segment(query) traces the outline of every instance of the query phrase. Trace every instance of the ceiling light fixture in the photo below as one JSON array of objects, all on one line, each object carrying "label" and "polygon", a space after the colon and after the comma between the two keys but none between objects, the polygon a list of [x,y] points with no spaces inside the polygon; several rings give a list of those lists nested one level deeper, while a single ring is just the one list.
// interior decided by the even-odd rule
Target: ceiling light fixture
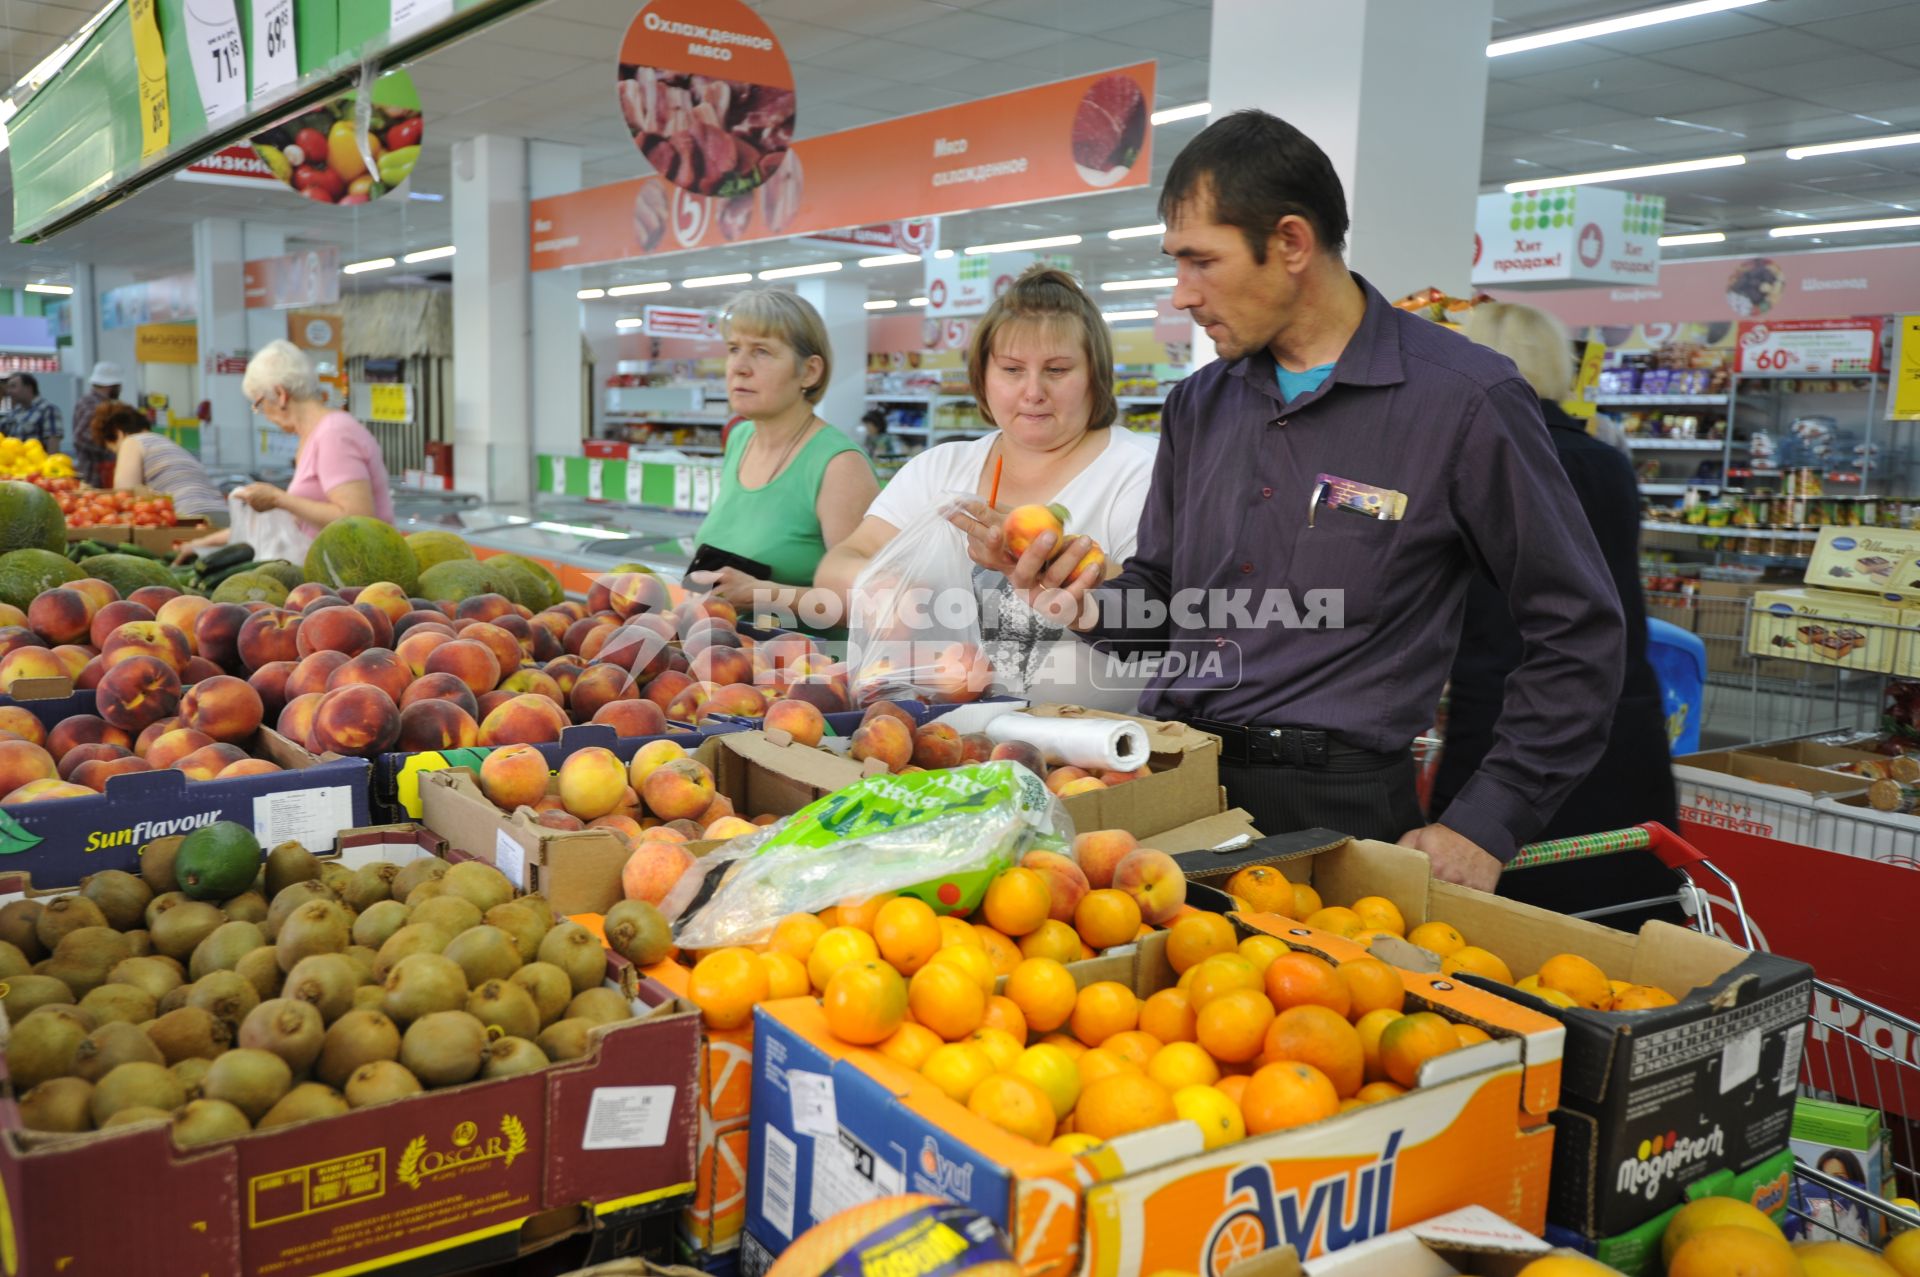
[{"label": "ceiling light fixture", "polygon": [[1158,313],[1155,309],[1144,308],[1105,312],[1103,317],[1109,324],[1126,321],[1147,320],[1156,318]]},{"label": "ceiling light fixture", "polygon": [[1744,154],[1711,157],[1695,160],[1633,167],[1553,177],[1534,178],[1507,183],[1504,188],[1508,193],[1515,193],[1636,179],[1744,165],[1748,160]]},{"label": "ceiling light fixture", "polygon": [[858,266],[867,268],[916,263],[922,260],[920,255],[911,253],[896,253],[869,257],[858,259]]},{"label": "ceiling light fixture", "polygon": [[1151,124],[1157,126],[1181,120],[1209,114],[1212,108],[1210,101],[1201,101],[1153,112],[1150,117]]},{"label": "ceiling light fixture", "polygon": [[1773,227],[1767,232],[1771,238],[1782,238],[1920,227],[1920,216]]},{"label": "ceiling light fixture", "polygon": [[1907,133],[1808,146],[1790,147],[1785,152],[1788,159],[1795,160],[1819,156],[1910,145],[1920,144],[1920,133]]},{"label": "ceiling light fixture", "polygon": [[407,264],[413,264],[455,256],[456,249],[453,245],[439,247],[410,253],[403,256],[402,261]]},{"label": "ceiling light fixture", "polygon": [[1111,240],[1120,240],[1160,235],[1164,233],[1166,229],[1165,225],[1157,223],[1152,225],[1121,228],[1111,230],[1106,233],[1107,238]]},{"label": "ceiling light fixture", "polygon": [[607,290],[602,288],[589,288],[576,291],[576,298],[580,300],[591,300],[603,298],[607,295]]},{"label": "ceiling light fixture", "polygon": [[764,281],[786,278],[832,273],[841,270],[844,264],[839,261],[829,261],[770,269],[759,272],[758,279]]},{"label": "ceiling light fixture", "polygon": [[[646,283],[616,286],[606,290],[606,295],[612,297],[620,297],[669,291],[673,285],[666,281],[654,281]],[[738,279],[746,279],[745,275]]]},{"label": "ceiling light fixture", "polygon": [[445,194],[416,191],[408,191],[408,200],[427,202],[444,202]]},{"label": "ceiling light fixture", "polygon": [[870,300],[864,303],[864,309],[871,311],[891,310],[898,307],[900,303],[896,300],[890,299],[882,299],[878,300]]},{"label": "ceiling light fixture", "polygon": [[1711,232],[1687,233],[1660,236],[1657,242],[1662,247],[1674,247],[1723,243],[1727,237],[1724,232]]},{"label": "ceiling light fixture", "polygon": [[1105,281],[1100,285],[1101,291],[1110,292],[1155,289],[1172,289],[1177,283],[1177,277],[1153,277],[1141,279]]},{"label": "ceiling light fixture", "polygon": [[690,289],[713,287],[752,282],[753,276],[748,272],[739,272],[703,277],[694,277],[681,281],[681,286]]},{"label": "ceiling light fixture", "polygon": [[344,274],[354,274],[390,268],[397,264],[395,258],[389,256],[346,264],[341,269]]},{"label": "ceiling light fixture", "polygon": [[1693,2],[1670,5],[1615,17],[1491,42],[1485,53],[1491,58],[1589,39],[1750,6],[1762,0],[1693,0]]},{"label": "ceiling light fixture", "polygon": [[73,287],[65,285],[38,283],[31,283],[24,286],[24,291],[31,293],[61,296],[70,296],[74,291]]},{"label": "ceiling light fixture", "polygon": [[917,296],[908,299],[907,305],[911,307],[926,307],[929,303],[929,299],[924,296]]},{"label": "ceiling light fixture", "polygon": [[937,249],[933,255],[935,259],[940,260],[950,259],[956,255],[955,250],[949,248]]},{"label": "ceiling light fixture", "polygon": [[1076,245],[1082,242],[1082,237],[1076,233],[970,246],[964,247],[963,252],[968,255],[984,255],[996,253],[1032,250]]},{"label": "ceiling light fixture", "polygon": [[617,319],[614,326],[618,329],[632,329],[641,327],[645,321],[641,318],[637,317],[628,317]]}]

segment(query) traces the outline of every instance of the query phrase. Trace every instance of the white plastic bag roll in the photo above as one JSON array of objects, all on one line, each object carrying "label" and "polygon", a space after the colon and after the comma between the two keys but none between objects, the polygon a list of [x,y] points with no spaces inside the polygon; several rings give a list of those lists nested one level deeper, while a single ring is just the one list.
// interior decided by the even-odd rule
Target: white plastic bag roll
[{"label": "white plastic bag roll", "polygon": [[1032,744],[1041,750],[1050,766],[1069,765],[1092,770],[1132,771],[1147,764],[1151,754],[1146,734],[1140,723],[1129,720],[1094,718],[1051,718],[1013,712],[1000,715],[986,725],[986,734],[997,743],[1016,741]]}]

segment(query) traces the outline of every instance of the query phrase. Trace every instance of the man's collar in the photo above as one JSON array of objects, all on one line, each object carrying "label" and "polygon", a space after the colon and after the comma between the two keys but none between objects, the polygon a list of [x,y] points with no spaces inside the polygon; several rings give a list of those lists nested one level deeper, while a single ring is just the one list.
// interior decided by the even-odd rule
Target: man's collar
[{"label": "man's collar", "polygon": [[[1364,295],[1365,307],[1361,322],[1337,360],[1330,381],[1338,383],[1373,386],[1397,384],[1406,380],[1396,313],[1384,296],[1355,271],[1349,273]],[[1232,375],[1251,378],[1251,383],[1266,388],[1274,386],[1276,364],[1270,351],[1263,349],[1236,361],[1227,371]]]}]

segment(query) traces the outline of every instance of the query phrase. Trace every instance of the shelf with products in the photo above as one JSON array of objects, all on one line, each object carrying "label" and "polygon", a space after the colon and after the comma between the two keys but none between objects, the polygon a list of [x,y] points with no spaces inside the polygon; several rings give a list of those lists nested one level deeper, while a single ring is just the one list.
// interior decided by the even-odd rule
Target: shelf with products
[{"label": "shelf with products", "polygon": [[1726,393],[1698,394],[1633,394],[1597,394],[1591,400],[1600,409],[1638,407],[1698,406],[1724,406],[1730,401]]},{"label": "shelf with products", "polygon": [[1681,496],[1694,491],[1717,493],[1722,489],[1720,484],[1708,482],[1684,481],[1661,481],[1642,481],[1639,485],[1639,490],[1645,495]]},{"label": "shelf with products", "polygon": [[1718,452],[1723,450],[1726,442],[1725,438],[1691,438],[1636,437],[1629,434],[1627,441],[1630,448],[1637,450],[1655,450],[1701,452]]}]

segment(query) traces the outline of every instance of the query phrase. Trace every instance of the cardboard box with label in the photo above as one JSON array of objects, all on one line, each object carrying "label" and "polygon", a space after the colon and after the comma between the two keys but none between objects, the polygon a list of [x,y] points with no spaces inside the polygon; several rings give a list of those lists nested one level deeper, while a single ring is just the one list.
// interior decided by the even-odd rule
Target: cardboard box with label
[{"label": "cardboard box with label", "polygon": [[[1668,1224],[1683,1205],[1684,1201],[1623,1232],[1606,1237],[1590,1237],[1549,1222],[1544,1236],[1549,1243],[1593,1258],[1628,1277],[1662,1277],[1662,1241]],[[1792,1152],[1784,1151],[1743,1172],[1717,1170],[1688,1185],[1685,1201],[1709,1197],[1729,1197],[1747,1203],[1771,1217],[1784,1228],[1790,1218],[1787,1206],[1793,1182]]]},{"label": "cardboard box with label", "polygon": [[[1840,1102],[1803,1098],[1795,1105],[1791,1133],[1791,1148],[1796,1162],[1816,1169],[1879,1197],[1885,1192],[1892,1170],[1882,1162],[1882,1116],[1878,1110]],[[1816,1241],[1838,1238],[1877,1247],[1885,1241],[1886,1217],[1860,1208],[1852,1199],[1810,1181],[1801,1185],[1795,1212],[1788,1224],[1789,1235]]]},{"label": "cardboard box with label", "polygon": [[[1805,669],[1792,661],[1755,657],[1747,652],[1749,602],[1761,592],[1783,587],[1761,583],[1702,580],[1695,585],[1690,614],[1691,628],[1705,645],[1709,672],[1750,676],[1757,671],[1761,678],[1794,679],[1804,677]],[[1660,619],[1675,620],[1673,616],[1660,612]]]},{"label": "cardboard box with label", "polygon": [[1920,601],[1920,530],[1822,526],[1803,577],[1808,585],[1829,590],[1854,590],[1885,598]]},{"label": "cardboard box with label", "polygon": [[1884,673],[1905,673],[1913,668],[1914,635],[1905,630],[1916,618],[1897,601],[1822,589],[1808,588],[1759,592],[1752,601],[1746,651],[1761,657],[1785,657],[1819,666]]},{"label": "cardboard box with label", "polygon": [[1840,824],[1824,800],[1863,794],[1869,782],[1864,778],[1750,750],[1723,750],[1676,758],[1673,768],[1678,809],[1683,825],[1699,825],[1827,850],[1842,850]]}]

